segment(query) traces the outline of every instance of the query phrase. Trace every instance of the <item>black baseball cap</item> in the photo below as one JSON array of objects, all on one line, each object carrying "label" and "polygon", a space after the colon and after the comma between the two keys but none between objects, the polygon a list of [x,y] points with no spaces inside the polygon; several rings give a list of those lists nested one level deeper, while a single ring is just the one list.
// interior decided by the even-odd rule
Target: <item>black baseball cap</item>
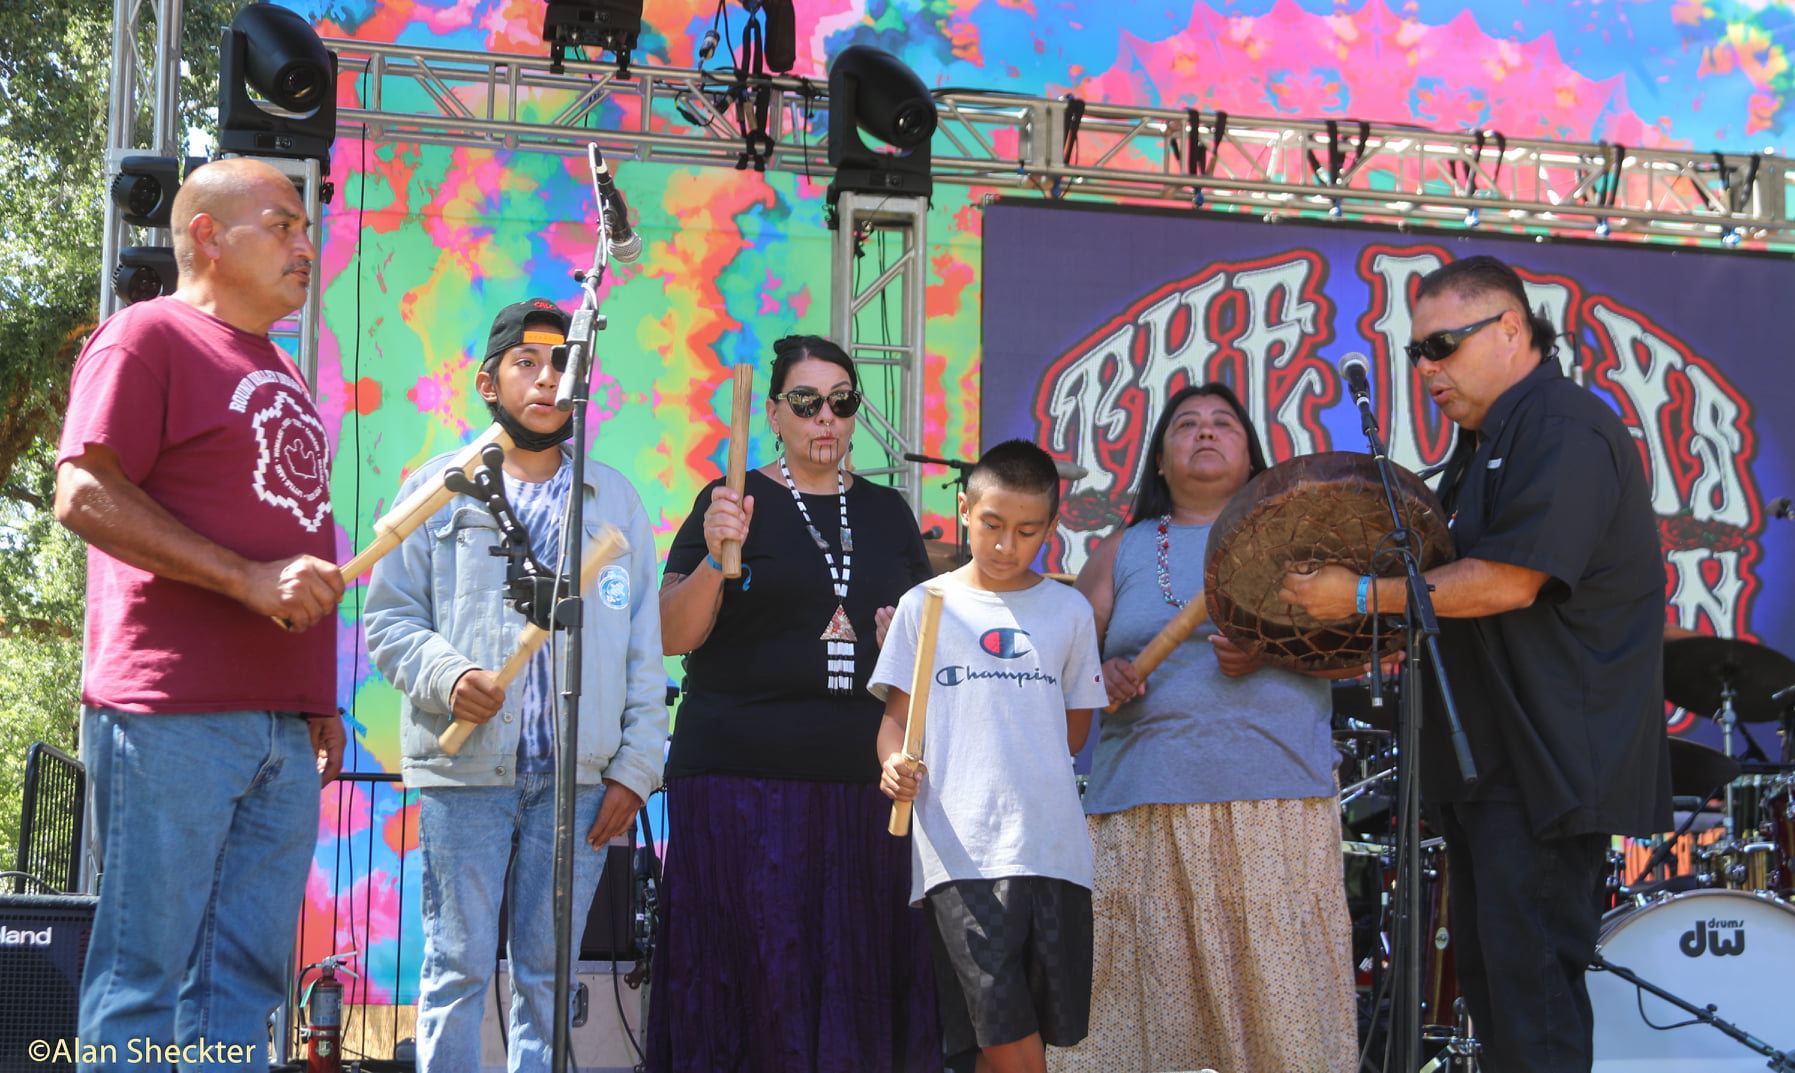
[{"label": "black baseball cap", "polygon": [[550,301],[542,298],[533,298],[504,307],[492,323],[482,367],[513,347],[526,344],[557,346],[563,344],[570,326],[570,317]]}]

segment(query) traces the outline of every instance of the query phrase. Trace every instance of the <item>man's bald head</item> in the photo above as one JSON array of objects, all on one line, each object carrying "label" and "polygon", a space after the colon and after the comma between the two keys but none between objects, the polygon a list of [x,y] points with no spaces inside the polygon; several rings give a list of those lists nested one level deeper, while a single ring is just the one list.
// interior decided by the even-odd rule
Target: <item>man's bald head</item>
[{"label": "man's bald head", "polygon": [[187,176],[178,190],[171,209],[171,229],[175,253],[181,276],[186,277],[194,273],[194,248],[191,225],[195,217],[203,214],[227,225],[237,219],[246,209],[255,207],[270,183],[277,183],[292,191],[292,181],[277,169],[263,161],[247,158],[230,158],[204,164]]},{"label": "man's bald head", "polygon": [[266,336],[271,325],[306,304],[318,251],[309,231],[306,206],[293,182],[267,162],[234,157],[197,168],[179,190],[171,210],[171,225],[181,273],[176,296],[243,330]]}]

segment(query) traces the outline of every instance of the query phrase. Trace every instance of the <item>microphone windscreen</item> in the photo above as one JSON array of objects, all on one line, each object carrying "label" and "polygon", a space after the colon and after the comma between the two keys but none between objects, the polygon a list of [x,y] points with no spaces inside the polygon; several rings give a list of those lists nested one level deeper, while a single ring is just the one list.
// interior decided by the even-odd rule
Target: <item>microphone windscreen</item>
[{"label": "microphone windscreen", "polygon": [[634,263],[639,257],[644,247],[640,236],[632,231],[626,240],[613,242],[611,249],[611,257],[620,263]]}]

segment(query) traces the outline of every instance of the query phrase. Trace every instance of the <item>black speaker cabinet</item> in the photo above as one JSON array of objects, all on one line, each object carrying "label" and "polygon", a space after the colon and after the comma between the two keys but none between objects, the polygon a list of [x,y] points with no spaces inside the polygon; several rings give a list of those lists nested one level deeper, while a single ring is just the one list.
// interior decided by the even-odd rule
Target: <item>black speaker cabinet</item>
[{"label": "black speaker cabinet", "polygon": [[46,1051],[32,1048],[36,1041],[51,1048],[48,1056],[55,1059],[58,1041],[73,1049],[77,1032],[80,982],[97,900],[92,896],[0,894],[0,1073],[41,1073],[46,1070],[74,1070],[73,1062],[45,1060]]},{"label": "black speaker cabinet", "polygon": [[[616,843],[606,846],[607,860],[590,906],[575,908],[574,927],[584,935],[577,951],[577,961],[630,961],[642,956],[635,930],[638,893],[633,865],[635,853],[632,845]],[[502,903],[500,912],[496,958],[505,959],[508,907]],[[592,852],[583,842],[576,842],[576,852]]]}]

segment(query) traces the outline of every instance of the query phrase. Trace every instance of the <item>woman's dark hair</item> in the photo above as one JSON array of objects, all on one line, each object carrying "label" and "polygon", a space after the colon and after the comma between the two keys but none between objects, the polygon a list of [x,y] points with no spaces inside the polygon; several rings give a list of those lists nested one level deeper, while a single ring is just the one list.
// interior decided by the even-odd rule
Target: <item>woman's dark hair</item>
[{"label": "woman's dark hair", "polygon": [[1531,342],[1546,360],[1556,359],[1556,329],[1545,316],[1530,309],[1523,280],[1511,266],[1490,255],[1477,255],[1447,263],[1422,277],[1415,293],[1415,303],[1436,294],[1450,292],[1468,300],[1486,293],[1498,293],[1510,297],[1529,326]]},{"label": "woman's dark hair", "polygon": [[840,346],[826,338],[814,335],[795,335],[781,338],[773,344],[775,356],[769,375],[770,397],[783,393],[785,382],[793,365],[807,359],[821,360],[837,365],[845,371],[852,387],[858,389],[857,373],[852,359]]},{"label": "woman's dark hair", "polygon": [[1168,400],[1154,427],[1147,450],[1142,457],[1142,474],[1128,520],[1129,527],[1168,514],[1173,506],[1168,483],[1155,462],[1161,453],[1173,418],[1182,404],[1194,396],[1218,397],[1230,407],[1242,425],[1247,439],[1249,463],[1249,479],[1268,468],[1256,430],[1235,392],[1222,382],[1188,386],[1173,394]]}]

